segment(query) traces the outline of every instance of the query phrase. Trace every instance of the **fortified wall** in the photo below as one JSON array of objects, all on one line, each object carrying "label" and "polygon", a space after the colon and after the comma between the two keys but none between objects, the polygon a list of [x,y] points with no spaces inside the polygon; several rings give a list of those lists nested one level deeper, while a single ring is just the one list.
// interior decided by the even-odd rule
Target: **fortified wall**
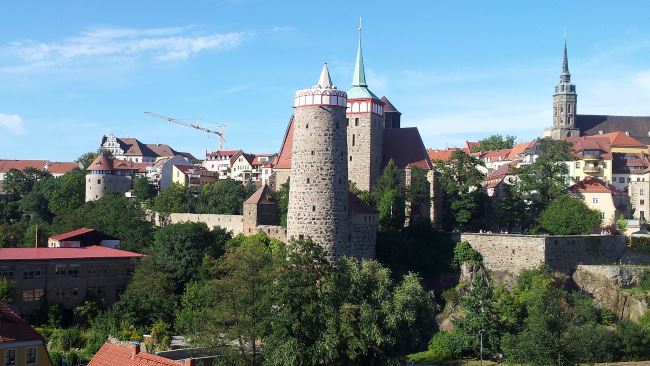
[{"label": "fortified wall", "polygon": [[543,262],[555,270],[570,275],[575,271],[578,265],[603,265],[620,263],[627,251],[627,241],[625,236],[590,235],[586,236],[545,236],[502,234],[461,233],[459,239],[467,242],[483,256],[484,265],[488,270],[516,275],[523,269],[531,269]]},{"label": "fortified wall", "polygon": [[232,231],[233,235],[237,235],[243,233],[243,215],[228,215],[206,214],[180,213],[171,213],[169,216],[169,223],[175,224],[185,222],[201,222],[206,224],[210,228],[217,226],[219,226],[229,231]]}]

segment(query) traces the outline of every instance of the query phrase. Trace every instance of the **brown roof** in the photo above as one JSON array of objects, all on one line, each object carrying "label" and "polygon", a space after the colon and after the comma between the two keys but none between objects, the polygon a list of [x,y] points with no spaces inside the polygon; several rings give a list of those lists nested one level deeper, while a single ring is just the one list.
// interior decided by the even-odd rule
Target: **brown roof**
[{"label": "brown roof", "polygon": [[466,141],[463,150],[468,154],[470,154],[473,147],[477,147],[481,145],[480,144],[479,142],[470,141]]},{"label": "brown roof", "polygon": [[599,136],[603,136],[608,138],[612,146],[619,147],[646,147],[646,145],[620,131],[608,133]]},{"label": "brown roof", "polygon": [[454,150],[457,150],[457,148],[449,148],[445,149],[428,149],[427,151],[429,158],[432,162],[435,161],[440,161],[445,162],[449,160]]},{"label": "brown roof", "polygon": [[349,191],[348,199],[348,203],[350,210],[354,213],[369,214],[376,214],[379,212],[374,208],[363,201],[353,193]]},{"label": "brown roof", "polygon": [[79,163],[73,162],[48,162],[46,166],[47,167],[47,171],[53,174],[64,174],[68,173],[77,168],[82,168]]},{"label": "brown roof", "polygon": [[273,163],[275,169],[291,169],[291,162],[293,139],[294,116],[292,115],[286,130],[282,145],[279,153],[274,160]]},{"label": "brown roof", "polygon": [[537,140],[533,140],[531,141],[515,144],[511,150],[508,157],[508,160],[514,160],[522,154],[535,145],[536,141]]},{"label": "brown roof", "polygon": [[206,157],[225,156],[229,157],[234,155],[241,151],[242,150],[219,150],[214,152],[208,153],[206,151]]},{"label": "brown roof", "polygon": [[251,165],[253,165],[254,155],[252,154],[246,153],[242,151],[239,151],[238,153],[230,158],[230,162],[231,166],[239,157],[239,156],[243,156],[247,162]]},{"label": "brown roof", "polygon": [[36,331],[24,320],[23,320],[12,307],[6,304],[0,303],[0,344],[26,341],[43,340],[42,336]]},{"label": "brown roof", "polygon": [[111,171],[120,170],[136,170],[142,172],[146,172],[146,168],[155,164],[153,162],[137,163],[126,160],[114,159],[100,154],[88,167],[86,170],[92,171],[93,170],[107,170]]},{"label": "brown roof", "polygon": [[113,159],[110,158],[102,154],[99,154],[95,159],[88,167],[86,170],[113,170]]},{"label": "brown roof", "polygon": [[130,347],[126,347],[106,342],[93,357],[87,366],[180,366],[184,364],[184,361],[175,361],[159,356],[140,351],[136,353],[133,349],[134,346]]},{"label": "brown roof", "polygon": [[277,202],[273,195],[270,187],[265,184],[260,188],[243,203],[246,204],[277,204]]},{"label": "brown roof", "polygon": [[383,160],[385,165],[391,158],[395,163],[399,169],[409,168],[432,169],[432,165],[418,130],[415,126],[408,128],[385,129],[383,132]]},{"label": "brown roof", "polygon": [[582,115],[578,114],[576,117],[576,127],[580,130],[582,135],[597,135],[602,131],[606,133],[618,131],[628,131],[630,136],[644,144],[650,144],[650,117],[638,116],[621,116],[599,115]]},{"label": "brown roof", "polygon": [[[190,153],[177,151],[166,144],[145,144],[141,142],[136,138],[128,138],[130,137],[123,138],[117,137],[116,139],[120,146],[126,156],[137,156],[160,157],[180,155],[184,156],[191,160],[197,160]],[[102,144],[105,142],[106,137],[103,137]]]},{"label": "brown roof", "polygon": [[500,159],[498,158],[506,159],[508,158],[511,151],[511,149],[504,149],[500,150],[493,150],[485,152],[482,156],[482,158],[491,159]]},{"label": "brown roof", "polygon": [[396,108],[389,100],[386,96],[382,96],[381,99],[385,104],[384,107],[384,112],[395,112],[400,113]]},{"label": "brown roof", "polygon": [[12,169],[21,170],[21,171],[27,168],[34,168],[40,170],[47,171],[53,174],[64,174],[80,167],[79,163],[73,162],[51,162],[47,160],[6,160],[0,159],[0,172],[5,173]]},{"label": "brown roof", "polygon": [[595,178],[589,178],[582,180],[571,186],[567,190],[572,193],[602,193],[616,195],[625,195],[624,192],[611,185],[606,184],[605,182],[599,179]]}]

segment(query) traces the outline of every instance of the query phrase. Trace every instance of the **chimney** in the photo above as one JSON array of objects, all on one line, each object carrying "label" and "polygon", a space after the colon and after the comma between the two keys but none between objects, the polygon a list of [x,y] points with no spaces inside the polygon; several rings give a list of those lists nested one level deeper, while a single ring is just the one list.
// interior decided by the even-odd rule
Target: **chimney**
[{"label": "chimney", "polygon": [[133,357],[140,353],[140,343],[138,342],[133,342],[131,346],[132,355]]}]

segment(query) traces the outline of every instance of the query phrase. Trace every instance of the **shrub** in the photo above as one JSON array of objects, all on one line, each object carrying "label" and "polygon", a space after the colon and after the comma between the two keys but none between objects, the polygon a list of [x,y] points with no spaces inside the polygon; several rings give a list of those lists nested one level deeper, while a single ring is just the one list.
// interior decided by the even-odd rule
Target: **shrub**
[{"label": "shrub", "polygon": [[482,263],[482,258],[481,254],[474,249],[467,241],[458,242],[454,248],[454,252],[453,256],[452,265],[455,268],[459,268],[461,264],[465,262],[476,263]]},{"label": "shrub", "polygon": [[439,332],[434,335],[430,341],[428,346],[428,350],[431,356],[435,362],[442,361],[450,360],[455,358],[459,355],[456,354],[453,339],[453,335],[449,333],[445,332]]}]

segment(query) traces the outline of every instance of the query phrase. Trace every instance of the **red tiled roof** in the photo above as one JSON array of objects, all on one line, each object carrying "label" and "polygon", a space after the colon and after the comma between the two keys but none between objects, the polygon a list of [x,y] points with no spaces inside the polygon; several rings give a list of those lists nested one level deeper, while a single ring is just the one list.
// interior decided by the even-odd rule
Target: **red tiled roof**
[{"label": "red tiled roof", "polygon": [[621,191],[613,186],[607,184],[601,180],[596,178],[588,178],[583,180],[582,180],[571,186],[567,190],[572,193],[602,193],[615,195],[619,195],[626,194],[622,191]]},{"label": "red tiled roof", "polygon": [[75,248],[0,248],[0,261],[9,260],[44,260],[67,259],[89,259],[93,258],[97,259],[106,258],[135,258],[142,257],[142,254],[95,245],[91,246]]},{"label": "red tiled roof", "polygon": [[535,145],[536,141],[537,140],[533,140],[531,141],[515,144],[511,150],[508,157],[508,160],[514,160],[520,155],[530,148]]},{"label": "red tiled roof", "polygon": [[243,203],[246,204],[277,204],[277,202],[273,196],[271,188],[265,184],[260,188]]},{"label": "red tiled roof", "polygon": [[623,147],[647,147],[644,144],[620,131],[615,131],[617,132],[612,132],[600,135],[608,138],[612,146]]},{"label": "red tiled roof", "polygon": [[510,155],[511,149],[503,149],[501,150],[493,150],[485,152],[482,157],[485,158],[491,159],[502,158],[506,158]]},{"label": "red tiled roof", "polygon": [[416,127],[411,127],[407,128],[384,129],[383,148],[383,159],[386,164],[391,158],[399,169],[409,168],[432,169],[432,165],[418,130]]},{"label": "red tiled roof", "polygon": [[474,147],[477,147],[481,144],[478,142],[470,141],[466,141],[463,149],[467,154],[471,153],[471,149]]},{"label": "red tiled roof", "polygon": [[12,169],[21,170],[21,171],[29,167],[41,170],[43,170],[47,160],[0,160],[0,172],[5,173]]},{"label": "red tiled roof", "polygon": [[94,229],[82,228],[76,230],[56,235],[49,238],[50,239],[59,241],[64,240],[78,236],[84,234],[95,231]]},{"label": "red tiled roof", "polygon": [[36,331],[12,309],[9,305],[0,303],[0,344],[26,341],[43,340],[42,336]]},{"label": "red tiled roof", "polygon": [[242,150],[219,150],[217,151],[209,153],[206,153],[206,157],[208,157],[213,156],[211,157],[218,156],[232,156],[236,154]]},{"label": "red tiled roof", "polygon": [[435,161],[440,161],[445,162],[449,160],[454,150],[457,150],[457,148],[449,148],[445,149],[428,149],[427,151],[429,158],[432,162]]},{"label": "red tiled roof", "polygon": [[73,162],[48,162],[46,166],[47,171],[53,174],[64,174],[68,173],[77,168],[81,168],[79,163]]},{"label": "red tiled roof", "polygon": [[294,117],[292,115],[286,130],[282,145],[279,153],[274,160],[273,163],[275,169],[291,169],[291,163],[292,151],[293,139]]},{"label": "red tiled roof", "polygon": [[163,357],[150,354],[141,351],[135,354],[131,347],[125,347],[106,342],[104,344],[93,357],[87,366],[180,366],[184,364],[181,362],[168,359]]}]

